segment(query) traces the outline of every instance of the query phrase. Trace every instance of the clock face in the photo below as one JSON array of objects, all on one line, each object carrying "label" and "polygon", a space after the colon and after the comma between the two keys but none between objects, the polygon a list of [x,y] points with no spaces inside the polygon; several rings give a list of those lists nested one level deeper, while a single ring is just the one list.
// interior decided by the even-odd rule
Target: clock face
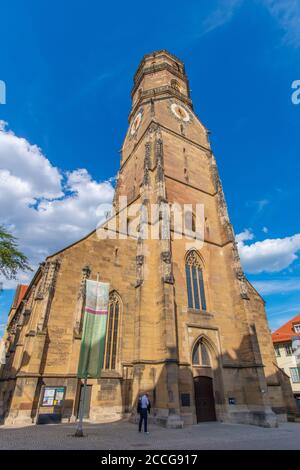
[{"label": "clock face", "polygon": [[171,105],[171,109],[174,115],[179,119],[185,122],[189,122],[191,118],[190,115],[186,109],[182,106],[177,104],[178,103],[174,103]]},{"label": "clock face", "polygon": [[140,125],[142,118],[142,111],[139,111],[135,118],[134,119],[133,123],[132,123],[130,131],[131,135],[134,135],[138,129]]}]

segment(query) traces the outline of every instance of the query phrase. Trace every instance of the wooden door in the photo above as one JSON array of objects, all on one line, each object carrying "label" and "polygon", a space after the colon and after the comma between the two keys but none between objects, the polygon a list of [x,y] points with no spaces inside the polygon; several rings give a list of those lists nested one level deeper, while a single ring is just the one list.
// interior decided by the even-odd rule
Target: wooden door
[{"label": "wooden door", "polygon": [[195,400],[196,414],[197,418],[197,422],[215,421],[216,419],[215,406],[213,390],[213,380],[209,377],[204,376],[194,377]]}]

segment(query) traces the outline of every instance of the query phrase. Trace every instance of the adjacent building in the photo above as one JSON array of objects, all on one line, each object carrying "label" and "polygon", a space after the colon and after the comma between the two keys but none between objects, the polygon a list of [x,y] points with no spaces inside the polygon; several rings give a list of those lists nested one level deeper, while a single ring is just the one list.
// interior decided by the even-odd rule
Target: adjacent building
[{"label": "adjacent building", "polygon": [[[104,366],[99,379],[89,378],[85,414],[93,422],[117,420],[135,413],[139,391],[147,391],[151,398],[154,420],[171,428],[211,420],[272,426],[292,415],[296,407],[290,391],[284,384],[284,375],[277,365],[263,300],[243,273],[216,163],[209,141],[209,133],[194,111],[188,79],[183,62],[165,50],[145,55],[135,73],[128,130],[121,151],[120,169],[114,199],[115,214],[100,227],[107,237],[99,237],[98,230],[47,258],[35,274],[21,303],[10,317],[7,327],[9,339],[6,364],[2,371],[0,389],[2,419],[7,423],[22,423],[77,420],[83,385],[77,374],[82,328],[86,279],[99,280],[110,283],[110,293]],[[188,231],[182,229],[178,215],[185,204],[190,206],[183,219]],[[201,227],[198,227],[198,204],[205,209]],[[169,210],[177,213],[166,223],[166,214]]]},{"label": "adjacent building", "polygon": [[[0,390],[1,388],[1,378],[3,378],[4,370],[7,366],[6,365],[7,361],[13,350],[13,346],[15,335],[15,328],[6,328],[3,336],[0,340]],[[28,286],[29,285],[19,284],[16,289],[14,297],[9,313],[8,312],[7,326],[11,325],[12,320],[15,316],[17,310],[20,306],[26,293]],[[12,391],[6,391],[0,394],[0,410],[2,410],[5,404],[9,402],[11,397],[8,395]],[[0,416],[1,419],[1,413]]]},{"label": "adjacent building", "polygon": [[294,396],[299,407],[300,407],[300,363],[298,353],[293,344],[293,340],[298,336],[300,339],[300,314],[299,314],[286,323],[274,332],[272,336],[278,366],[289,376]]},{"label": "adjacent building", "polygon": [[[8,314],[7,325],[9,325],[14,317],[17,310],[22,302],[27,290],[28,285],[23,284],[19,284],[16,289],[13,301],[10,309]],[[10,347],[13,336],[11,336],[12,330],[11,332],[7,327],[1,340],[2,350],[0,365],[0,375],[1,373],[1,365],[6,364],[6,352]]]}]

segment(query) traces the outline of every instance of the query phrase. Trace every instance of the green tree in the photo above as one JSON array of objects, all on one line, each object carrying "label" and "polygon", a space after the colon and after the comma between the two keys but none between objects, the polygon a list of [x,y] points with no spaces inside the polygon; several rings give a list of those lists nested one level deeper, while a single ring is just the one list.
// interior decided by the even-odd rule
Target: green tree
[{"label": "green tree", "polygon": [[15,279],[18,271],[25,271],[27,270],[32,271],[31,267],[29,266],[27,257],[18,249],[17,239],[11,234],[2,226],[0,224],[0,274],[4,276],[7,279]]}]

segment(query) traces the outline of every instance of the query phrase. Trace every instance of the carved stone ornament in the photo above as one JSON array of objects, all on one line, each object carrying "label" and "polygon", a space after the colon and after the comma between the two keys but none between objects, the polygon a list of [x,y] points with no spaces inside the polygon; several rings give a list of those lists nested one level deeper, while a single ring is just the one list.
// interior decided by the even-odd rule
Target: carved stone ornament
[{"label": "carved stone ornament", "polygon": [[82,326],[83,322],[83,313],[85,300],[86,290],[86,280],[90,277],[91,273],[91,270],[89,266],[85,266],[82,270],[82,274],[81,278],[80,287],[78,293],[76,306],[75,311],[74,330],[74,334],[76,335],[80,335],[81,333]]},{"label": "carved stone ornament", "polygon": [[166,197],[164,196],[159,195],[157,199],[157,202],[160,206],[160,204],[168,204],[168,201]]},{"label": "carved stone ornament", "polygon": [[35,300],[42,300],[44,297],[45,289],[45,285],[48,271],[49,265],[49,264],[45,262],[41,262],[43,263],[40,263],[40,267],[42,274],[42,278],[35,296]]},{"label": "carved stone ornament", "polygon": [[235,262],[236,267],[235,270],[236,277],[238,281],[239,285],[240,293],[241,297],[246,300],[249,300],[248,290],[247,287],[247,282],[244,273],[240,264],[239,257]]},{"label": "carved stone ornament", "polygon": [[236,271],[236,276],[238,280],[244,280],[245,277],[243,272],[242,269],[243,268],[237,268]]},{"label": "carved stone ornament", "polygon": [[167,284],[174,284],[174,278],[172,274],[170,274],[163,277],[163,282]]},{"label": "carved stone ornament", "polygon": [[54,294],[57,277],[58,271],[60,267],[60,259],[56,259],[46,263],[45,269],[44,278],[42,282],[43,288],[43,300],[40,318],[38,324],[37,329],[39,332],[44,331],[47,326],[48,320],[50,313],[51,305]]},{"label": "carved stone ornament", "polygon": [[163,141],[160,139],[159,138],[156,142],[155,152],[156,160],[156,164],[159,165],[163,166]]},{"label": "carved stone ornament", "polygon": [[166,251],[161,253],[161,259],[166,263],[170,264],[171,262],[171,253],[170,251]]},{"label": "carved stone ornament", "polygon": [[159,125],[157,123],[153,122],[152,122],[149,127],[147,132],[149,133],[147,134],[152,134],[159,130]]},{"label": "carved stone ornament", "polygon": [[144,172],[143,183],[146,187],[147,186],[150,184],[150,177],[149,173],[150,163],[151,147],[151,143],[149,142],[148,141],[145,145],[145,149],[144,168]]},{"label": "carved stone ornament", "polygon": [[136,263],[138,266],[142,266],[144,263],[144,255],[137,255],[136,258]]}]

